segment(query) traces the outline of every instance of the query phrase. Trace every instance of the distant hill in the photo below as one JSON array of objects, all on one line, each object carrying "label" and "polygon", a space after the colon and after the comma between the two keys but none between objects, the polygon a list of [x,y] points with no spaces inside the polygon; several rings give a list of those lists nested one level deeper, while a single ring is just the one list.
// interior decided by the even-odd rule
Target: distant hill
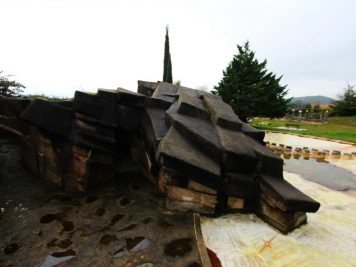
[{"label": "distant hill", "polygon": [[325,104],[329,104],[336,101],[337,100],[329,97],[319,95],[317,96],[312,96],[296,97],[292,98],[291,103],[295,103],[300,102],[298,103],[302,102],[303,104],[314,103],[323,105]]}]

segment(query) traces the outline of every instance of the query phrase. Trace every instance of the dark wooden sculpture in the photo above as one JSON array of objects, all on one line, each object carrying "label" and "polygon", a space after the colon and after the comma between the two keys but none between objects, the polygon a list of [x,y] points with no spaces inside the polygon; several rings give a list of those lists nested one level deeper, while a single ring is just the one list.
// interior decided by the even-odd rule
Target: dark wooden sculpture
[{"label": "dark wooden sculpture", "polygon": [[[150,82],[138,81],[138,94],[121,88],[114,90],[99,89],[96,94],[76,92],[73,101],[51,102],[37,99],[33,101],[2,99],[3,107],[0,113],[4,116],[13,115],[12,127],[6,125],[21,135],[23,163],[37,176],[59,185],[65,190],[76,191],[84,191],[114,179],[120,179],[120,170],[125,167],[125,159],[129,156],[135,161],[145,175],[166,197],[166,208],[216,214],[244,211],[252,211],[284,233],[288,232],[306,222],[306,212],[316,212],[320,204],[301,192],[283,179],[283,160],[272,153],[263,143],[264,133],[240,121],[229,105],[223,102],[220,97],[209,93],[163,82]],[[18,116],[27,124],[20,124]]]}]

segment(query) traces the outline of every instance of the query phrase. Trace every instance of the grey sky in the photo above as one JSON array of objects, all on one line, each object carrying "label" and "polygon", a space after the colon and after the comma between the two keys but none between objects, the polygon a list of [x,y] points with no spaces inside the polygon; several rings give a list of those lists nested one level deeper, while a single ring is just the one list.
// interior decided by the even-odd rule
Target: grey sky
[{"label": "grey sky", "polygon": [[259,59],[268,59],[268,69],[279,75],[284,74],[283,83],[288,84],[289,96],[322,95],[334,97],[349,83],[356,84],[356,1],[352,0],[294,0],[253,0],[215,0],[125,0],[86,0],[36,1],[0,0],[0,21],[2,38],[0,44],[0,70],[15,75],[15,79],[27,86],[25,93],[41,93],[58,96],[72,96],[75,90],[94,91],[98,88],[115,88],[119,86],[136,91],[138,79],[153,81],[162,80],[165,25],[170,24],[170,40],[174,80],[180,80],[186,86],[195,88],[205,86],[210,89],[220,81],[222,72],[237,51],[236,44],[249,40],[251,47],[256,53]]}]

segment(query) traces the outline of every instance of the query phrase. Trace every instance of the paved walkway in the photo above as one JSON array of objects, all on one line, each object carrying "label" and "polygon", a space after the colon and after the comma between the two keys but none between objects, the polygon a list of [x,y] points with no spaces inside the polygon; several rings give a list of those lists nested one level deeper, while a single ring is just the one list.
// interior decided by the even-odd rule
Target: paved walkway
[{"label": "paved walkway", "polygon": [[[224,266],[324,266],[356,266],[356,252],[355,248],[356,240],[356,191],[337,191],[308,180],[297,174],[284,171],[284,178],[305,193],[321,203],[321,207],[317,213],[308,215],[308,223],[287,235],[282,234],[261,220],[253,214],[240,214],[230,215],[219,218],[203,218],[202,223],[203,234],[206,245],[215,251]],[[287,145],[323,149],[334,149],[351,152],[356,150],[353,146],[327,141],[290,135],[278,134],[266,134],[266,140]],[[340,160],[331,163],[350,171],[355,171],[356,160]],[[338,179],[337,174],[333,179]]]}]

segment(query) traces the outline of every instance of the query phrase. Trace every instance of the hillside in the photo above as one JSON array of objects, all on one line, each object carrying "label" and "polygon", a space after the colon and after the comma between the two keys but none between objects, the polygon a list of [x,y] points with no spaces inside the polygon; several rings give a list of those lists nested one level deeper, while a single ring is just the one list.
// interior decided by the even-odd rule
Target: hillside
[{"label": "hillside", "polygon": [[291,104],[292,103],[301,102],[304,104],[312,103],[321,104],[328,104],[336,101],[337,100],[329,97],[319,95],[317,96],[312,96],[296,97],[292,98]]}]

